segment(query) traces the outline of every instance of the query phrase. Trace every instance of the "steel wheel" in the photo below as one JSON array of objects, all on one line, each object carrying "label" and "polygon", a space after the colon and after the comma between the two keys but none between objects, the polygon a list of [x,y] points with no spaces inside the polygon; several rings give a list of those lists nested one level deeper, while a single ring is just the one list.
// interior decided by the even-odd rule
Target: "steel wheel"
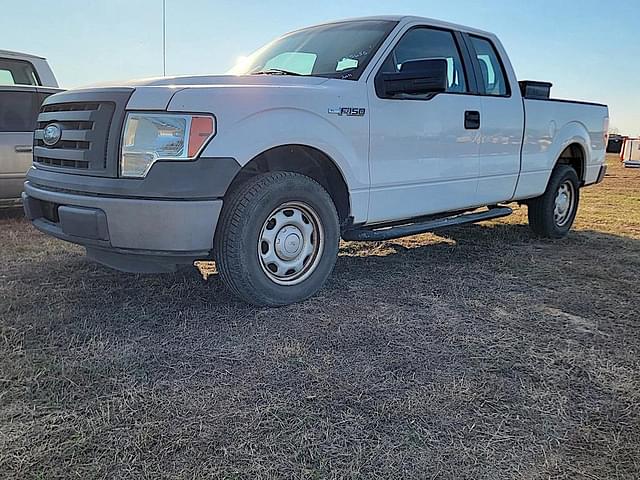
[{"label": "steel wheel", "polygon": [[571,218],[575,203],[575,192],[573,183],[569,179],[560,184],[557,190],[554,205],[554,221],[558,227],[563,227]]},{"label": "steel wheel", "polygon": [[310,276],[316,268],[322,255],[324,244],[324,231],[318,215],[310,206],[302,202],[288,202],[273,210],[263,224],[258,241],[258,255],[262,269],[267,277],[272,281],[280,285],[295,285],[300,283]]},{"label": "steel wheel", "polygon": [[529,224],[534,233],[542,237],[556,239],[566,237],[574,221],[578,209],[580,193],[580,181],[574,169],[568,165],[560,164],[555,167],[550,177],[544,195],[528,200],[528,214]]}]

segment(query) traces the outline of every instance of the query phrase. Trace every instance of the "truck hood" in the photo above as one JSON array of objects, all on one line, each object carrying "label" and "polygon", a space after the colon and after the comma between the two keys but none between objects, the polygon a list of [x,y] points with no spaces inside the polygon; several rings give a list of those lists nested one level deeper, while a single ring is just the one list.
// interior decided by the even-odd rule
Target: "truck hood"
[{"label": "truck hood", "polygon": [[329,78],[305,76],[272,75],[197,75],[191,76],[159,77],[126,81],[112,82],[106,84],[92,85],[92,87],[176,87],[203,86],[232,85],[236,86],[279,85],[287,86],[296,85],[302,86],[307,85],[311,86],[315,85],[319,85],[329,80]]},{"label": "truck hood", "polygon": [[102,92],[127,89],[132,92],[127,108],[145,110],[165,110],[176,93],[189,88],[204,89],[208,87],[218,89],[218,86],[228,92],[234,87],[240,88],[244,87],[253,88],[267,87],[316,88],[330,80],[329,78],[302,76],[270,75],[247,75],[243,76],[229,75],[199,75],[195,76],[161,77],[128,81],[119,81],[93,85],[70,90],[69,94],[83,93],[90,96]]}]

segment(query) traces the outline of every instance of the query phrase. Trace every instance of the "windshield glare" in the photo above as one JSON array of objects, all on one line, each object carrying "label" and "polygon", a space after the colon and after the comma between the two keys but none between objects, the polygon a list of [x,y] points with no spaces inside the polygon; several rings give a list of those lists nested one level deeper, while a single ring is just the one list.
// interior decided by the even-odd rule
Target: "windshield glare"
[{"label": "windshield glare", "polygon": [[264,73],[290,73],[300,75],[357,80],[377,49],[396,24],[390,21],[366,20],[331,24],[312,27],[294,32],[277,39],[238,63],[229,73],[237,75]]}]

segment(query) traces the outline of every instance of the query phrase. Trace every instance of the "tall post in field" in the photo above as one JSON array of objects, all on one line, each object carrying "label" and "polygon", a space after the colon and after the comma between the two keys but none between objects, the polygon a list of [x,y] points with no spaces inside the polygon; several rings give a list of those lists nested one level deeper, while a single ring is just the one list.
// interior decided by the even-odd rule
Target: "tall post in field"
[{"label": "tall post in field", "polygon": [[163,76],[166,76],[166,0],[162,0],[162,24],[163,22],[162,31],[162,41],[163,47],[162,45],[163,59]]}]

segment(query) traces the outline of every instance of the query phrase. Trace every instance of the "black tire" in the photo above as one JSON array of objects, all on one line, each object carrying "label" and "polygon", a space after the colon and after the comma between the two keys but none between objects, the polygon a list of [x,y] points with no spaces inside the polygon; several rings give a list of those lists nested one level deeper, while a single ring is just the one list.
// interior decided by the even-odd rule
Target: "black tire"
[{"label": "black tire", "polygon": [[[558,239],[566,237],[575,219],[579,204],[579,191],[580,183],[576,171],[569,165],[558,165],[553,171],[544,194],[528,202],[528,213],[529,225],[533,232],[542,237],[554,239]],[[556,200],[561,188],[569,188],[573,197],[568,206],[565,214],[559,220],[556,214]]]},{"label": "black tire", "polygon": [[[219,272],[224,283],[232,293],[249,303],[259,306],[280,306],[302,301],[312,296],[322,287],[332,271],[338,255],[340,234],[338,217],[334,203],[325,189],[313,179],[300,174],[288,172],[265,173],[251,178],[230,195],[223,208],[215,236],[214,257]],[[292,231],[283,216],[291,212],[288,205],[294,205],[296,218],[312,222],[311,232],[308,236],[299,229],[298,244],[298,259],[306,265],[307,270],[302,270],[294,275],[288,271],[280,278],[271,270],[273,265],[263,259],[265,243],[270,253],[276,254],[275,244],[287,246],[287,241],[279,241],[281,232],[286,240]],[[268,242],[263,241],[266,231],[275,236]],[[315,253],[307,255],[306,248],[313,248]],[[277,217],[276,227],[268,228]],[[314,239],[304,243],[306,238]],[[277,256],[277,262],[283,261]]]}]

